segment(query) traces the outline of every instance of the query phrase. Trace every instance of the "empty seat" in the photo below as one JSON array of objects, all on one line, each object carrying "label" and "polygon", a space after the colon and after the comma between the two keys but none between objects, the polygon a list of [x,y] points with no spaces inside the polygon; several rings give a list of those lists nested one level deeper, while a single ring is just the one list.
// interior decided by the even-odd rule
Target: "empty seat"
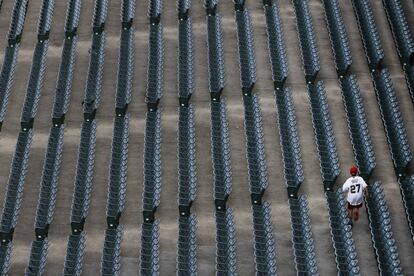
[{"label": "empty seat", "polygon": [[337,72],[340,77],[347,73],[352,63],[352,58],[347,34],[341,11],[338,0],[324,0],[323,3],[324,4],[325,16],[330,37],[331,45],[333,51],[336,68]]},{"label": "empty seat", "polygon": [[356,250],[352,236],[352,228],[349,224],[349,219],[347,211],[346,202],[342,189],[338,189],[336,192],[332,191],[327,191],[326,194],[327,202],[329,213],[329,220],[330,224],[332,241],[335,252],[336,263],[337,265],[338,275],[360,275],[360,268],[359,268]]},{"label": "empty seat", "polygon": [[226,100],[222,100],[219,102],[211,102],[211,124],[212,154],[214,174],[214,198],[220,200],[225,200],[230,195],[232,188],[231,156],[230,155],[230,141],[227,118]]},{"label": "empty seat", "polygon": [[223,44],[222,30],[221,23],[221,18],[219,14],[214,16],[207,16],[207,36],[208,58],[209,87],[210,93],[221,93],[224,87],[225,83],[224,53]]},{"label": "empty seat", "polygon": [[273,236],[273,229],[271,221],[271,210],[270,203],[264,201],[263,205],[252,205],[253,215],[254,237],[254,250],[256,269],[256,275],[276,275],[277,270],[276,263],[276,253],[275,242]]},{"label": "empty seat", "polygon": [[35,228],[45,229],[52,223],[55,206],[57,193],[58,180],[63,149],[64,127],[63,125],[51,128],[48,144],[43,166],[41,182],[35,224]]},{"label": "empty seat", "polygon": [[143,210],[146,211],[152,212],[156,209],[160,202],[161,184],[161,113],[158,109],[156,112],[147,112],[144,151],[144,189],[142,197],[143,203]]},{"label": "empty seat", "polygon": [[84,251],[86,244],[85,232],[78,235],[69,235],[68,242],[64,265],[63,275],[68,276],[80,276],[82,273],[83,261]]},{"label": "empty seat", "polygon": [[193,91],[193,65],[194,61],[193,46],[193,42],[192,23],[191,18],[187,18],[189,19],[183,21],[179,21],[178,32],[179,37],[178,62],[178,83],[179,97],[186,99],[190,97]]},{"label": "empty seat", "polygon": [[25,273],[26,276],[32,276],[43,275],[46,264],[46,261],[48,249],[48,241],[49,240],[45,239],[41,241],[33,241],[31,246],[31,250],[29,262],[27,267]]},{"label": "empty seat", "polygon": [[101,264],[101,275],[108,276],[116,276],[120,275],[121,271],[121,244],[123,233],[123,226],[119,226],[115,229],[107,229],[105,232],[105,239],[103,248],[103,252]]},{"label": "empty seat", "polygon": [[12,15],[8,32],[8,44],[10,47],[14,47],[15,45],[20,43],[20,40],[22,35],[27,9],[28,4],[28,0],[23,0],[19,1],[15,1],[15,4],[13,8]]},{"label": "empty seat", "polygon": [[76,32],[78,25],[80,16],[81,0],[70,0],[69,2],[68,0],[68,5],[66,13],[66,17],[65,30],[67,32],[72,33]]},{"label": "empty seat", "polygon": [[366,57],[371,70],[379,69],[383,66],[381,64],[384,57],[384,50],[383,50],[379,34],[376,27],[375,20],[369,0],[352,0],[352,3],[358,24],[359,29],[360,33],[363,43]]},{"label": "empty seat", "polygon": [[12,242],[8,242],[10,243],[0,245],[0,274],[5,275],[7,275],[10,267],[11,261],[11,257],[13,246]]},{"label": "empty seat", "polygon": [[96,28],[101,28],[101,30],[102,30],[106,20],[108,7],[108,0],[96,0],[95,3],[94,13],[93,18],[93,27]]},{"label": "empty seat", "polygon": [[196,171],[196,140],[194,110],[192,104],[187,107],[181,107],[179,110],[178,135],[178,177],[179,183],[178,204],[181,206],[190,206],[195,199],[196,195],[197,176]]},{"label": "empty seat", "polygon": [[[96,135],[97,128],[95,120],[92,122],[85,122],[82,124],[81,137],[79,148],[77,165],[72,204],[71,213],[71,223],[75,223],[82,224],[88,213],[92,188],[95,157]],[[74,229],[74,231],[79,231],[82,229]]]},{"label": "empty seat", "polygon": [[407,85],[408,91],[412,102],[414,105],[414,65],[407,65],[405,68],[404,73]]},{"label": "empty seat", "polygon": [[400,111],[398,102],[391,78],[390,72],[387,68],[378,73],[376,72],[371,73],[374,84],[375,91],[382,118],[384,128],[387,138],[389,148],[394,165],[394,168],[397,174],[403,174],[412,160],[412,153],[409,145],[406,128]]},{"label": "empty seat", "polygon": [[267,166],[265,157],[264,134],[262,124],[262,117],[258,95],[253,95],[250,97],[243,97],[245,118],[244,122],[246,138],[246,153],[248,162],[250,193],[255,194],[260,194],[268,187],[267,174]]},{"label": "empty seat", "polygon": [[400,263],[398,251],[393,235],[390,216],[382,187],[380,182],[376,182],[375,184],[369,187],[369,192],[370,196],[365,198],[369,221],[369,225],[374,249],[376,254],[378,267],[380,275],[403,275]]},{"label": "empty seat", "polygon": [[160,275],[159,270],[159,241],[160,237],[159,230],[159,220],[155,220],[154,223],[148,223],[144,222],[142,225],[141,239],[140,270],[140,275],[153,275],[155,276]]},{"label": "empty seat", "polygon": [[244,93],[250,93],[256,81],[256,68],[254,46],[252,25],[249,11],[246,8],[242,11],[235,11],[237,30],[237,36],[239,55],[240,73],[241,85]]},{"label": "empty seat", "polygon": [[408,224],[410,229],[411,235],[414,244],[414,175],[405,177],[399,179],[399,184],[402,196],[403,202],[404,207]]},{"label": "empty seat", "polygon": [[368,128],[364,105],[361,95],[356,76],[354,75],[344,76],[340,81],[342,97],[347,117],[348,126],[356,162],[361,176],[368,180],[376,165],[375,155],[371,138]]},{"label": "empty seat", "polygon": [[107,216],[116,219],[121,212],[123,211],[125,203],[127,178],[128,162],[128,151],[129,129],[129,115],[122,117],[115,117],[112,145],[112,149],[109,180],[108,187],[107,210]]},{"label": "empty seat", "polygon": [[302,56],[306,81],[309,85],[314,82],[320,69],[319,52],[318,48],[311,15],[309,7],[308,0],[292,0],[294,5],[294,9],[296,17],[297,28]]},{"label": "empty seat", "polygon": [[178,220],[179,225],[179,229],[177,249],[177,268],[176,266],[178,276],[184,275],[193,276],[197,275],[197,238],[196,234],[197,228],[197,220],[196,215],[192,214],[188,217],[180,217]]},{"label": "empty seat", "polygon": [[67,113],[69,106],[70,98],[72,90],[72,83],[74,74],[74,70],[76,54],[77,37],[76,36],[71,39],[65,39],[63,47],[61,61],[60,63],[58,79],[55,90],[55,95],[53,111],[52,116],[54,118],[61,118]]},{"label": "empty seat", "polygon": [[155,19],[159,20],[160,17],[162,12],[163,4],[163,0],[151,0],[149,1],[148,12],[148,17],[151,19]]},{"label": "empty seat", "polygon": [[310,217],[308,204],[306,196],[302,196],[298,198],[289,198],[289,204],[291,217],[292,229],[292,239],[294,250],[294,255],[296,270],[298,275],[309,273],[312,275],[318,275],[318,271],[314,249],[311,227]]},{"label": "empty seat", "polygon": [[16,226],[20,210],[23,195],[23,191],[27,169],[31,144],[33,135],[32,129],[26,132],[20,132],[18,136],[15,151],[12,162],[5,197],[0,226],[0,233],[11,233]]},{"label": "empty seat", "polygon": [[30,75],[26,90],[26,95],[24,103],[22,110],[21,121],[28,123],[35,118],[42,90],[43,81],[45,74],[47,57],[48,45],[47,41],[43,43],[37,43],[34,52]]},{"label": "empty seat", "polygon": [[146,96],[147,103],[155,103],[162,97],[163,91],[163,70],[164,49],[163,34],[163,30],[161,24],[156,25],[150,25],[149,30],[148,59],[147,79],[147,83]]},{"label": "empty seat", "polygon": [[98,107],[100,102],[101,96],[102,86],[103,72],[105,52],[105,48],[106,36],[104,32],[100,34],[94,34],[92,37],[92,45],[90,51],[90,56],[88,72],[88,76],[83,104],[84,104],[84,113],[93,114]]},{"label": "empty seat", "polygon": [[270,58],[272,73],[272,78],[274,82],[275,89],[278,90],[283,89],[286,80],[288,76],[288,64],[285,41],[283,35],[283,29],[278,6],[275,2],[270,5],[265,5],[264,9],[266,18],[266,26]]},{"label": "empty seat", "polygon": [[38,24],[38,37],[39,41],[43,41],[44,39],[48,39],[48,36],[51,28],[55,3],[55,1],[53,0],[46,0],[42,2],[42,5],[39,17]]},{"label": "empty seat", "polygon": [[289,88],[285,88],[282,90],[276,90],[275,95],[277,110],[277,118],[281,148],[283,158],[285,179],[287,186],[299,189],[300,186],[304,180],[304,175],[303,171],[299,135],[298,135],[295,111],[292,97],[292,93]]},{"label": "empty seat", "polygon": [[178,0],[177,3],[177,10],[179,14],[183,14],[188,13],[189,10],[191,6],[191,0]]},{"label": "empty seat", "polygon": [[124,22],[132,22],[132,21],[135,16],[135,0],[125,0],[123,1],[122,2],[121,17],[121,21]]},{"label": "empty seat", "polygon": [[400,0],[382,0],[383,3],[394,40],[402,65],[404,66],[411,63],[412,65],[414,62],[414,43],[412,35]]},{"label": "empty seat", "polygon": [[312,121],[319,158],[321,168],[321,172],[324,184],[330,187],[332,187],[340,173],[340,169],[332,123],[329,112],[329,108],[324,85],[322,81],[320,81],[315,85],[308,85],[308,93],[311,106]]},{"label": "empty seat", "polygon": [[236,275],[236,237],[233,209],[229,208],[224,211],[218,211],[215,213],[216,223],[216,275]]},{"label": "empty seat", "polygon": [[4,55],[4,60],[1,71],[0,76],[0,122],[3,122],[6,115],[8,104],[9,98],[14,80],[15,70],[16,72],[17,59],[19,50],[19,46],[14,47],[6,47]]},{"label": "empty seat", "polygon": [[127,30],[122,30],[121,35],[121,41],[119,58],[118,69],[117,91],[116,98],[116,108],[123,109],[130,103],[132,95],[132,86],[134,67],[135,62],[134,59],[135,54],[134,33],[134,28],[131,28]]}]

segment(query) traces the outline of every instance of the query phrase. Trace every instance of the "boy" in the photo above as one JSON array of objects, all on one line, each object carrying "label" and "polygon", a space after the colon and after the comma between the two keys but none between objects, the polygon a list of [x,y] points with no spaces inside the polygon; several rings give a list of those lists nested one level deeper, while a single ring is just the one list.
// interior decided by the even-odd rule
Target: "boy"
[{"label": "boy", "polygon": [[358,173],[358,168],[354,166],[350,170],[351,178],[350,176],[343,185],[343,192],[347,193],[348,210],[348,214],[350,218],[350,224],[352,225],[353,218],[356,222],[358,219],[358,211],[362,206],[363,200],[363,196],[368,194],[366,189],[367,185],[363,178],[357,175]]}]

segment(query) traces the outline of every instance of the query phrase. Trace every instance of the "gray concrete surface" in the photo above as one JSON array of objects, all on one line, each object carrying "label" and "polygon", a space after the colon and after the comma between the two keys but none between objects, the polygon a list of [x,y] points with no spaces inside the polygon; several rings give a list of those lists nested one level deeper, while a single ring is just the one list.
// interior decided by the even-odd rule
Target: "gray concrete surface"
[{"label": "gray concrete surface", "polygon": [[[319,270],[321,275],[336,275],[336,270],[328,223],[328,215],[319,168],[302,68],[293,10],[290,0],[279,0],[287,45],[290,70],[288,84],[293,90],[302,148],[305,178],[301,193],[308,195]],[[223,23],[227,85],[223,93],[228,101],[234,183],[229,205],[235,209],[238,271],[239,275],[254,275],[253,241],[243,122],[243,109],[240,91],[238,61],[233,5],[231,1],[221,1],[220,7]],[[277,261],[280,275],[295,275],[292,251],[290,222],[276,119],[270,68],[268,57],[264,16],[261,1],[249,0],[247,4],[251,12],[254,29],[258,81],[256,89],[260,96],[263,116],[269,178],[269,187],[265,198],[272,203],[274,232],[278,252]],[[201,0],[193,1],[192,12],[194,30],[196,90],[193,99],[196,111],[198,178],[198,195],[193,209],[198,217],[198,261],[200,275],[214,275],[215,235],[212,168],[210,152],[210,118],[207,70],[205,14]],[[161,222],[161,275],[174,275],[177,233],[177,162],[176,157],[177,91],[176,87],[177,25],[175,1],[164,1],[163,21],[165,41],[165,87],[162,102],[162,151],[163,183],[160,208],[156,214]],[[85,228],[87,236],[83,276],[99,273],[105,226],[105,210],[112,127],[120,28],[120,1],[110,1],[106,30],[108,35],[106,51],[102,102],[97,116],[98,130],[96,165],[91,207]],[[133,100],[130,106],[131,124],[127,204],[121,220],[125,230],[122,245],[122,275],[138,275],[140,239],[143,150],[145,113],[144,95],[146,86],[147,40],[147,1],[137,1],[136,26],[136,64]],[[81,106],[87,72],[93,2],[84,0],[82,5],[76,69],[71,106],[67,118],[64,150],[55,218],[49,232],[50,248],[45,275],[60,275],[63,268],[67,237],[70,232],[69,219],[78,146],[82,119]],[[54,91],[62,46],[66,1],[57,1],[48,57],[48,68],[38,114],[35,123],[35,131],[20,217],[15,233],[13,257],[10,275],[23,275],[29,256],[30,244],[34,236],[33,226],[41,173],[51,118]],[[405,275],[414,275],[414,248],[411,240],[376,101],[350,0],[343,0],[341,4],[350,40],[354,60],[353,71],[358,75],[378,162],[374,177],[382,181],[392,217],[392,224]],[[41,0],[32,0],[29,5],[15,81],[6,118],[0,137],[0,191],[4,192],[19,127],[20,115],[36,37],[36,28]],[[343,172],[338,182],[344,181],[353,158],[339,86],[337,81],[321,1],[310,0],[321,56],[321,78],[325,83]],[[413,109],[398,60],[381,1],[371,0],[386,55],[386,63],[390,68],[413,150],[414,148],[414,124]],[[360,220],[353,229],[362,275],[377,275],[377,271],[365,213],[363,211]],[[5,0],[0,15],[0,63],[2,60],[13,1]],[[407,15],[414,14],[413,1],[403,0]],[[414,18],[407,16],[413,32]]]}]

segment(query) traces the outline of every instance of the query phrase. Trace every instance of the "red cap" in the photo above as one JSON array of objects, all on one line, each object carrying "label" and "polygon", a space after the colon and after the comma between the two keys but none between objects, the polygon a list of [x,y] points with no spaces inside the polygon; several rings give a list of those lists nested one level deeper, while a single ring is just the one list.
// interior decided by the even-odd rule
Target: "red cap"
[{"label": "red cap", "polygon": [[350,174],[352,175],[356,175],[358,172],[358,168],[356,166],[352,166],[350,169]]}]

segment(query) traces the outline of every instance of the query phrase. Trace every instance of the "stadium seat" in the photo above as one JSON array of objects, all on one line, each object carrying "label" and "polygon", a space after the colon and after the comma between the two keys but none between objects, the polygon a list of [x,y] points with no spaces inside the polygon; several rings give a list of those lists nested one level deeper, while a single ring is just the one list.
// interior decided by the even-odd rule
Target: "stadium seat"
[{"label": "stadium seat", "polygon": [[330,117],[328,103],[324,85],[322,81],[320,81],[315,85],[308,85],[308,93],[311,106],[312,120],[319,158],[324,186],[331,189],[340,173],[340,168],[332,122]]},{"label": "stadium seat", "polygon": [[80,16],[81,0],[70,0],[69,2],[68,0],[68,5],[67,9],[66,16],[65,28],[66,38],[71,38],[76,35],[77,30]]},{"label": "stadium seat", "polygon": [[273,229],[271,221],[271,210],[270,203],[265,202],[261,205],[252,205],[253,215],[254,237],[255,243],[254,241],[256,271],[256,275],[276,275],[277,270],[276,263],[276,253],[275,242],[273,236]]},{"label": "stadium seat", "polygon": [[33,241],[31,246],[31,250],[29,262],[28,266],[26,269],[25,274],[26,276],[30,276],[43,275],[45,270],[46,262],[48,247],[48,241],[49,240],[45,239],[41,241]]},{"label": "stadium seat", "polygon": [[407,133],[403,119],[400,111],[398,102],[391,78],[390,72],[387,68],[378,73],[376,72],[371,73],[374,84],[375,91],[387,139],[396,174],[403,174],[413,158],[411,150],[408,141]]},{"label": "stadium seat", "polygon": [[368,60],[369,67],[373,72],[377,69],[382,69],[382,62],[384,58],[384,50],[383,50],[379,34],[376,27],[375,20],[369,0],[352,0],[352,4],[354,9],[359,29],[362,39],[364,46],[365,54]]},{"label": "stadium seat", "polygon": [[123,227],[119,226],[115,229],[107,229],[105,232],[105,239],[103,248],[103,252],[101,264],[101,275],[106,276],[118,276],[121,272],[120,268],[121,264],[121,244],[123,232]]},{"label": "stadium seat", "polygon": [[318,275],[318,269],[316,263],[316,257],[314,252],[314,248],[310,222],[309,209],[306,196],[301,196],[298,198],[289,198],[289,205],[291,214],[292,230],[292,239],[294,251],[294,255],[296,270],[298,275],[309,273],[313,275]]},{"label": "stadium seat", "polygon": [[297,28],[302,56],[306,81],[309,85],[310,84],[314,83],[320,69],[319,52],[313,25],[311,13],[310,12],[308,0],[292,0],[294,5],[294,12],[295,10]]},{"label": "stadium seat", "polygon": [[410,229],[411,236],[414,244],[414,176],[404,176],[406,177],[399,178],[399,184],[402,196],[403,202],[404,207],[408,224]]},{"label": "stadium seat", "polygon": [[83,259],[86,240],[84,231],[78,235],[70,235],[68,239],[68,244],[65,258],[63,274],[65,276],[80,276],[82,273]]},{"label": "stadium seat", "polygon": [[135,16],[135,7],[136,5],[135,0],[124,0],[123,2],[122,0],[121,17],[121,21],[123,25],[123,29],[130,29],[133,20]]},{"label": "stadium seat", "polygon": [[180,216],[178,220],[179,225],[179,229],[177,249],[177,275],[197,275],[197,247],[196,238],[197,220],[196,215],[192,214],[188,217],[184,217]]},{"label": "stadium seat", "polygon": [[268,47],[270,55],[270,59],[272,72],[272,78],[275,86],[275,90],[279,90],[283,89],[285,83],[288,76],[288,62],[287,58],[286,47],[283,35],[283,29],[280,17],[279,7],[275,2],[270,5],[265,5],[264,9],[266,18],[266,27],[268,39]]},{"label": "stadium seat", "polygon": [[189,99],[189,98],[193,92],[194,87],[193,80],[193,65],[194,61],[193,50],[193,44],[192,23],[191,18],[187,18],[189,19],[183,21],[179,21],[178,25],[179,31],[179,40],[178,63],[178,82],[179,98],[184,99]]},{"label": "stadium seat", "polygon": [[29,0],[21,0],[19,1],[15,1],[15,4],[13,8],[8,34],[8,46],[10,47],[14,47],[19,44],[20,44],[20,40],[22,35],[24,24],[26,16],[26,12],[28,1]]},{"label": "stadium seat", "polygon": [[[134,28],[129,28],[131,29],[121,31],[121,38],[120,53],[118,67],[118,79],[117,84],[116,105],[116,109],[124,112],[131,100],[132,94],[132,85],[134,66],[135,62],[134,57],[135,57]],[[117,112],[117,114],[119,117],[122,112]]]},{"label": "stadium seat", "polygon": [[208,61],[209,83],[209,87],[210,93],[220,94],[224,87],[225,83],[224,57],[223,42],[221,22],[221,18],[219,14],[214,16],[207,16],[207,31]]},{"label": "stadium seat", "polygon": [[216,274],[221,275],[234,275],[236,272],[236,237],[234,220],[233,211],[230,207],[224,211],[215,211],[216,227]]},{"label": "stadium seat", "polygon": [[285,179],[287,186],[298,190],[304,179],[304,175],[303,170],[299,137],[296,124],[296,116],[292,97],[292,93],[289,88],[285,88],[282,90],[276,90],[275,95],[277,110],[277,119],[281,146],[283,158]]},{"label": "stadium seat", "polygon": [[159,231],[159,220],[156,220],[152,223],[147,223],[145,221],[142,225],[141,242],[140,267],[140,275],[159,275],[159,240],[160,236]]},{"label": "stadium seat", "polygon": [[356,250],[352,236],[351,227],[349,225],[349,218],[347,213],[346,200],[341,188],[336,191],[325,191],[329,213],[329,220],[330,224],[332,241],[335,252],[336,263],[337,265],[338,275],[360,275],[360,269],[358,263]]},{"label": "stadium seat", "polygon": [[250,94],[256,81],[256,66],[255,57],[252,25],[249,11],[246,8],[242,11],[237,11],[235,12],[237,28],[237,35],[239,54],[240,71],[240,75],[242,90],[244,95]]},{"label": "stadium seat", "polygon": [[10,265],[11,265],[11,258],[13,245],[12,242],[7,242],[9,243],[0,245],[0,273],[4,275],[5,275],[8,273]]},{"label": "stadium seat", "polygon": [[93,21],[92,26],[93,24],[93,30],[95,34],[98,34],[103,32],[106,19],[107,15],[108,5],[108,0],[97,0],[95,3],[94,13],[93,17]]},{"label": "stadium seat", "polygon": [[9,98],[13,84],[19,50],[18,44],[16,47],[6,47],[4,56],[4,60],[0,76],[0,122],[3,122],[6,114]]},{"label": "stadium seat", "polygon": [[146,93],[147,103],[157,103],[162,96],[163,92],[163,58],[164,54],[163,37],[163,33],[161,24],[156,25],[150,25],[149,44],[148,65],[147,78],[147,91]]},{"label": "stadium seat", "polygon": [[340,79],[341,91],[347,117],[348,126],[356,162],[360,174],[364,179],[369,179],[376,165],[375,155],[371,138],[368,128],[364,105],[361,95],[356,76],[354,75],[350,75]]},{"label": "stadium seat", "polygon": [[51,27],[52,24],[53,12],[55,4],[55,0],[47,0],[42,2],[42,6],[41,9],[39,16],[38,25],[38,41],[42,43],[43,41],[48,40]]},{"label": "stadium seat", "polygon": [[148,17],[150,18],[150,22],[153,24],[155,23],[159,23],[162,11],[163,5],[163,0],[151,0],[149,1],[148,12]]},{"label": "stadium seat", "polygon": [[339,4],[338,0],[324,0],[323,2],[328,30],[329,32],[331,44],[334,56],[334,60],[336,67],[337,73],[339,77],[343,77],[349,70],[352,64],[352,58],[347,34],[345,26]]},{"label": "stadium seat", "polygon": [[400,263],[398,251],[395,240],[394,240],[391,226],[391,222],[387,204],[385,200],[384,192],[380,182],[375,182],[369,189],[370,196],[365,198],[368,213],[369,223],[373,245],[377,259],[378,268],[381,275],[402,275],[402,270]]}]

